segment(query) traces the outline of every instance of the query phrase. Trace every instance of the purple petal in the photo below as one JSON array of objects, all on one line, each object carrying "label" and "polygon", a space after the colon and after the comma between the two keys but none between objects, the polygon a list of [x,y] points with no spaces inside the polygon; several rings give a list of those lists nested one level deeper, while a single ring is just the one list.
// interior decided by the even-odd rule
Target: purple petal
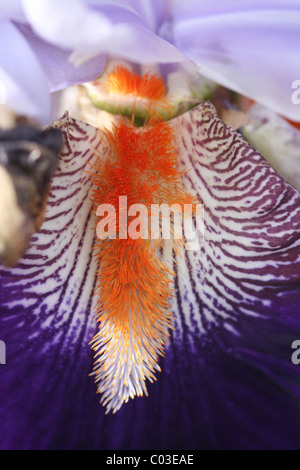
[{"label": "purple petal", "polygon": [[[24,0],[23,3],[26,14],[33,29],[40,37],[57,46],[74,51],[73,57],[74,61],[80,63],[103,52],[141,63],[174,62],[185,60],[184,56],[172,45],[152,32],[139,15],[126,4],[111,2],[100,2],[95,10],[79,0],[42,0],[37,5],[35,1],[29,0]],[[51,15],[51,22],[48,21]]]},{"label": "purple petal", "polygon": [[298,1],[293,0],[286,2],[243,2],[242,6],[233,1],[214,3],[190,1],[177,4],[173,11],[174,28],[173,32],[175,45],[192,60],[197,63],[202,74],[229,88],[241,93],[294,120],[300,120],[299,108],[292,103],[292,82],[297,79],[300,73],[298,55],[298,45],[300,37],[300,13]]},{"label": "purple petal", "polygon": [[[4,89],[4,96],[2,99],[8,107],[13,109],[17,113],[35,118],[45,123],[49,122],[50,114],[50,102],[49,91],[46,77],[36,57],[23,37],[14,25],[6,20],[0,20],[1,36],[6,39],[0,43],[0,81],[1,85]],[[16,57],[18,59],[16,67]]]},{"label": "purple petal", "polygon": [[59,48],[50,44],[36,36],[28,25],[18,25],[18,28],[26,39],[35,53],[48,78],[49,90],[53,92],[75,85],[91,81],[98,77],[104,70],[107,61],[106,56],[102,55],[96,57],[88,61],[79,67],[75,67],[70,61],[70,51]]},{"label": "purple petal", "polygon": [[[176,119],[181,169],[189,169],[184,178],[185,188],[197,193],[205,208],[205,242],[200,251],[186,251],[183,258],[177,257],[177,299],[174,303],[177,335],[190,344],[190,348],[203,358],[211,350],[211,359],[206,358],[210,384],[207,394],[212,394],[211,403],[215,400],[214,409],[209,406],[205,412],[211,414],[216,423],[215,412],[224,417],[231,414],[229,421],[240,420],[241,436],[236,435],[227,421],[228,436],[218,437],[220,448],[230,446],[230,442],[239,442],[243,446],[265,442],[272,447],[297,446],[295,439],[296,432],[295,421],[291,414],[296,413],[300,403],[300,388],[296,381],[298,371],[291,361],[291,343],[299,336],[300,328],[299,306],[300,296],[300,197],[298,192],[286,183],[240,135],[217,118],[215,110],[209,103],[204,103],[197,108]],[[220,430],[218,425],[210,430],[217,436]],[[271,402],[267,402],[267,395],[272,395]],[[241,377],[235,375],[240,368]],[[217,356],[220,363],[217,369]],[[275,420],[276,426],[271,430]]]},{"label": "purple petal", "polygon": [[90,221],[89,182],[82,173],[84,162],[92,156],[91,148],[97,141],[95,130],[72,120],[65,124],[67,147],[58,173],[54,181],[46,223],[19,267],[13,270],[1,270],[0,297],[0,336],[7,346],[7,364],[0,367],[1,384],[0,397],[1,447],[23,449],[233,449],[298,448],[299,412],[298,369],[291,362],[291,345],[299,329],[299,196],[238,134],[219,120],[209,104],[204,104],[175,120],[181,159],[190,170],[185,179],[201,196],[206,208],[206,240],[201,252],[188,252],[178,265],[178,277],[175,281],[177,296],[174,305],[176,331],[170,342],[157,383],[149,385],[149,398],[131,401],[115,415],[104,415],[105,410],[99,405],[94,383],[88,375],[92,369],[92,355],[89,344],[95,329],[90,291],[93,287],[94,266],[90,251],[94,232]]},{"label": "purple petal", "polygon": [[[6,374],[4,396],[7,392],[6,386],[13,388],[16,392],[12,398],[10,423],[19,415],[19,427],[27,442],[26,436],[30,409],[33,405],[32,399],[42,402],[44,397],[50,399],[47,391],[52,394],[65,359],[69,357],[69,352],[72,351],[75,377],[80,363],[87,367],[81,379],[87,378],[90,361],[88,348],[84,348],[82,357],[87,361],[82,363],[74,350],[81,351],[81,344],[87,344],[92,337],[94,329],[92,310],[92,294],[95,281],[95,264],[92,258],[92,249],[94,233],[92,229],[94,223],[89,198],[91,183],[84,171],[87,161],[91,159],[94,152],[92,146],[98,142],[98,134],[95,128],[88,136],[84,123],[80,128],[66,118],[60,124],[65,131],[66,145],[60,159],[49,196],[46,217],[41,232],[32,238],[29,250],[16,268],[10,270],[1,268],[1,285],[0,289],[1,307],[1,334],[7,345],[8,367],[0,372]],[[45,380],[50,371],[51,363],[56,365],[58,374],[53,373],[53,381],[46,386]],[[26,389],[31,391],[32,397],[24,404],[24,390],[18,384],[21,376]],[[3,445],[10,441],[10,435],[0,436]],[[89,149],[82,152],[82,144]],[[20,417],[20,406],[25,407]],[[38,416],[32,415],[33,423]],[[47,374],[42,373],[44,365]],[[50,411],[52,405],[48,403]]]},{"label": "purple petal", "polygon": [[[168,0],[125,0],[126,4],[132,8],[143,20],[150,28],[152,31],[157,32],[165,19],[168,13],[169,8],[169,4]],[[97,4],[97,0],[91,3]]]},{"label": "purple petal", "polygon": [[4,18],[6,19],[8,18],[15,21],[26,21],[26,19],[22,6],[22,1],[20,0],[11,0],[8,2],[4,0],[0,1],[0,18]]},{"label": "purple petal", "polygon": [[[185,260],[178,259],[178,272],[185,272],[187,285],[183,279],[181,297],[187,301],[186,308],[187,313],[190,306],[198,304],[203,314],[198,317],[198,328],[204,332],[208,326],[220,325],[237,334],[241,317],[254,316],[268,317],[279,315],[273,306],[290,291],[299,290],[300,276],[300,194],[284,181],[250,145],[245,142],[241,135],[218,119],[214,107],[208,103],[204,103],[193,111],[185,114],[176,120],[181,169],[190,169],[183,179],[187,190],[197,193],[205,208],[205,242],[200,251],[187,251]],[[192,285],[197,279],[197,287]]]}]

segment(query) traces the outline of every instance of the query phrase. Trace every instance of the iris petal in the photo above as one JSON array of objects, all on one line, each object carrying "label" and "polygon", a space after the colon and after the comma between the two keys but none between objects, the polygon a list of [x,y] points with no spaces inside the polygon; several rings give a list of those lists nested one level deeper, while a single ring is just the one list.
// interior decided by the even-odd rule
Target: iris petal
[{"label": "iris petal", "polygon": [[93,360],[89,345],[95,329],[91,296],[95,269],[91,254],[93,235],[88,196],[91,184],[82,173],[84,162],[92,156],[91,149],[100,136],[92,127],[71,120],[62,124],[66,133],[66,148],[62,155],[60,170],[54,179],[47,219],[40,234],[33,240],[32,247],[17,269],[1,270],[0,298],[1,304],[0,333],[7,346],[7,365],[1,367],[0,408],[1,448],[125,449],[298,448],[299,398],[298,371],[291,361],[291,344],[299,330],[299,196],[240,135],[220,122],[210,104],[203,103],[196,109],[174,120],[177,131],[181,165],[191,170],[185,176],[185,185],[200,194],[206,210],[206,240],[200,252],[189,252],[178,262],[174,308],[176,330],[168,346],[157,383],[149,385],[149,398],[135,400],[123,406],[116,415],[106,415],[95,394],[95,386],[89,375]]},{"label": "iris petal", "polygon": [[[13,109],[17,113],[39,119],[44,123],[48,123],[50,115],[50,102],[49,91],[46,77],[33,52],[14,24],[4,19],[0,21],[1,33],[5,39],[0,45],[0,61],[1,65],[0,70],[1,91],[5,95],[0,97],[0,101],[5,103],[8,107]],[[18,57],[18,65],[16,68],[15,57]]]},{"label": "iris petal", "polygon": [[[94,5],[97,8],[91,8],[83,2],[76,0],[56,0],[52,1],[46,0],[41,1],[38,6],[33,0],[24,0],[23,3],[26,14],[33,29],[40,37],[60,47],[74,51],[72,56],[74,63],[79,64],[103,52],[141,63],[177,62],[185,60],[184,56],[171,44],[155,34],[142,19],[139,14],[125,3],[104,1]],[[48,21],[50,14],[52,21]],[[76,30],[77,34],[72,33]]]},{"label": "iris petal", "polygon": [[[88,134],[84,124],[77,126],[66,118],[58,124],[65,132],[65,145],[49,196],[45,222],[40,233],[32,238],[29,250],[16,268],[10,270],[1,268],[1,285],[0,289],[1,309],[1,321],[0,332],[7,345],[10,366],[0,372],[5,374],[1,379],[3,397],[1,414],[5,411],[9,390],[15,390],[11,401],[12,421],[20,412],[20,406],[24,408],[18,424],[21,433],[27,434],[28,418],[33,424],[37,416],[31,415],[32,399],[36,400],[37,408],[52,407],[48,397],[56,394],[52,389],[62,383],[59,377],[71,350],[75,376],[81,368],[77,353],[81,351],[82,344],[86,345],[92,338],[94,330],[93,316],[89,314],[92,309],[92,294],[95,282],[95,266],[91,253],[94,235],[92,214],[90,208],[89,194],[91,182],[83,172],[87,162],[93,155],[92,146],[98,144],[98,134],[95,128],[89,128],[93,133]],[[83,356],[86,360],[82,377],[83,381],[87,378],[89,363],[89,348],[85,347]],[[2,446],[10,439],[9,435],[1,435]],[[33,394],[28,401],[23,394],[25,390]],[[3,418],[4,429],[10,424]],[[20,379],[23,385],[19,387]],[[53,378],[48,382],[51,374]]]},{"label": "iris petal", "polygon": [[[55,175],[49,196],[47,210],[42,230],[31,239],[31,245],[25,256],[17,267],[11,270],[2,269],[1,273],[5,278],[1,284],[1,292],[2,308],[8,313],[20,311],[28,305],[33,316],[32,320],[40,322],[41,331],[44,323],[47,330],[51,325],[52,339],[48,347],[59,344],[61,333],[60,326],[71,327],[72,317],[76,318],[77,324],[81,316],[81,322],[90,321],[85,315],[91,302],[90,293],[94,285],[94,274],[95,266],[91,259],[90,250],[93,243],[93,232],[91,228],[94,222],[90,212],[90,206],[89,193],[91,184],[87,176],[83,173],[87,162],[93,155],[92,145],[97,143],[97,132],[95,128],[92,135],[88,135],[83,123],[80,128],[68,121],[67,115],[58,125],[65,131],[66,142],[64,149],[60,156],[60,163]],[[81,264],[83,260],[87,266],[83,273]],[[5,298],[4,293],[9,288],[10,296]],[[82,151],[81,139],[86,150]],[[72,158],[80,154],[80,158]]]},{"label": "iris petal", "polygon": [[251,146],[247,144],[241,136],[219,120],[212,105],[204,102],[201,106],[177,119],[177,131],[182,168],[191,168],[184,178],[186,189],[197,193],[205,208],[205,244],[198,252],[187,251],[184,261],[178,258],[178,273],[186,273],[182,287],[181,297],[185,298],[186,312],[192,305],[198,308],[199,333],[206,330],[205,325],[210,328],[219,325],[238,334],[238,328],[241,318],[249,316],[275,317],[279,314],[274,308],[274,304],[281,303],[286,294],[300,288],[300,200],[299,193],[285,182]]},{"label": "iris petal", "polygon": [[262,2],[243,2],[242,6],[236,2],[231,0],[224,2],[205,2],[190,1],[177,4],[173,10],[173,24],[174,44],[188,57],[199,65],[199,69],[202,74],[230,89],[237,91],[294,120],[299,120],[299,109],[291,102],[292,82],[298,78],[299,72],[298,50],[300,13],[298,3],[294,0],[286,2],[281,1],[277,2],[268,1]]},{"label": "iris petal", "polygon": [[2,1],[0,5],[0,17],[3,18],[9,18],[15,21],[25,21],[25,16],[22,7],[21,0],[13,0],[9,2],[3,1]]},{"label": "iris petal", "polygon": [[[296,446],[296,431],[298,418],[293,417],[293,411],[299,409],[299,387],[296,367],[291,362],[291,345],[300,330],[299,308],[300,288],[300,200],[298,192],[286,183],[239,134],[219,120],[212,105],[204,103],[198,108],[176,119],[180,161],[183,168],[191,168],[184,178],[186,189],[197,193],[205,208],[205,241],[200,251],[186,251],[183,258],[177,258],[177,298],[174,304],[177,333],[195,354],[190,354],[190,361],[201,362],[203,378],[194,379],[204,390],[198,392],[201,400],[206,392],[210,403],[204,410],[214,423],[210,428],[217,440],[219,448],[235,445],[282,447]],[[222,420],[229,436],[222,435]],[[240,426],[241,434],[236,433]]]},{"label": "iris petal", "polygon": [[20,25],[19,23],[18,28],[26,39],[35,53],[47,77],[50,92],[54,92],[65,88],[85,82],[89,82],[97,77],[103,72],[107,60],[105,55],[99,55],[76,68],[69,60],[70,56],[70,51],[61,48],[48,43],[34,34],[28,25]]},{"label": "iris petal", "polygon": [[125,0],[125,2],[137,13],[141,16],[146,23],[147,23],[153,32],[158,32],[159,28],[168,14],[169,3],[168,0]]},{"label": "iris petal", "polygon": [[300,156],[299,152],[300,142],[300,130],[296,128],[280,116],[268,109],[260,105],[256,104],[247,113],[251,121],[249,125],[243,128],[243,133],[250,144],[254,146],[287,181],[300,191]]}]

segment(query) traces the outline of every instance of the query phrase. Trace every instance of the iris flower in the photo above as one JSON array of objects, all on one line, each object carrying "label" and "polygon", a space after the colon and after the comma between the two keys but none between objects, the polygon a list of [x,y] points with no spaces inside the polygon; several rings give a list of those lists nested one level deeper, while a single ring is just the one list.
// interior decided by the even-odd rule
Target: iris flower
[{"label": "iris flower", "polygon": [[[298,191],[286,182],[240,134],[221,120],[210,102],[201,101],[198,106],[169,121],[178,154],[178,166],[184,191],[200,199],[205,208],[205,241],[200,250],[174,254],[174,297],[170,297],[173,327],[163,358],[157,360],[162,371],[155,374],[155,383],[147,383],[149,397],[136,398],[123,404],[115,415],[100,406],[91,374],[94,360],[89,344],[99,329],[95,322],[97,271],[98,265],[93,248],[95,244],[95,219],[92,209],[92,181],[86,164],[112,152],[112,140],[107,133],[66,115],[53,125],[63,130],[64,144],[49,192],[45,219],[40,231],[32,237],[28,251],[14,268],[0,268],[0,338],[7,346],[7,365],[0,365],[0,399],[1,449],[234,449],[297,448],[299,423],[299,370],[292,360],[292,343],[299,338],[300,256],[300,199]],[[67,2],[22,0],[0,5],[1,30],[11,48],[7,53],[1,41],[0,57],[7,105],[17,112],[46,123],[50,116],[50,91],[56,91],[69,85],[95,79],[103,70],[106,59],[103,53],[141,64],[157,62],[168,70],[169,64],[193,59],[204,75],[231,89],[251,97],[292,119],[297,119],[299,111],[290,101],[291,84],[297,74],[296,53],[299,19],[296,2],[245,2],[241,8],[234,0],[219,6],[213,2],[181,2],[97,1]],[[79,69],[66,61],[69,53]],[[12,57],[20,59],[19,67],[13,66]],[[270,52],[271,45],[276,51],[276,58]]]}]

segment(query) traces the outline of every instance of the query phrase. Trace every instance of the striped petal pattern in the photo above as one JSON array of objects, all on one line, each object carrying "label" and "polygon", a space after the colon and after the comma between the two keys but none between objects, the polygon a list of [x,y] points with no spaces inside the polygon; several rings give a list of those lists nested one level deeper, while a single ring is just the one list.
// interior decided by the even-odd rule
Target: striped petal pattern
[{"label": "striped petal pattern", "polygon": [[[34,416],[29,417],[31,413],[30,408],[34,402],[40,411],[48,407],[48,396],[45,390],[52,396],[56,388],[62,383],[60,373],[71,350],[74,375],[80,367],[76,350],[81,350],[81,344],[91,340],[94,329],[92,295],[95,283],[95,265],[92,255],[92,248],[94,237],[94,222],[89,198],[91,183],[84,171],[88,162],[94,156],[93,146],[99,145],[99,134],[97,130],[82,123],[80,127],[66,115],[57,125],[64,131],[65,143],[48,197],[48,202],[45,221],[40,232],[32,237],[29,249],[26,254],[16,267],[11,269],[0,267],[0,335],[7,345],[8,366],[0,371],[4,376],[1,380],[4,404],[12,389],[16,391],[11,396],[12,420],[18,419],[19,430],[26,440],[28,419],[33,420],[30,426],[34,429]],[[5,408],[0,413],[4,428],[10,425],[6,419]],[[89,373],[89,351],[87,347],[84,351],[84,356],[87,361],[87,370],[83,377]],[[1,440],[4,447],[10,435],[1,435]],[[23,407],[22,418],[17,417]],[[50,375],[53,379],[47,384]]]},{"label": "striped petal pattern", "polygon": [[246,144],[242,136],[218,120],[213,105],[204,102],[201,106],[177,119],[177,132],[181,167],[191,169],[184,177],[184,183],[187,190],[198,195],[205,208],[205,244],[199,252],[186,252],[185,258],[177,258],[177,269],[180,274],[179,285],[179,298],[184,298],[184,318],[192,317],[189,312],[195,311],[193,329],[200,334],[213,327],[222,327],[238,335],[239,323],[244,316],[277,316],[273,304],[281,299],[290,291],[300,289],[300,200],[298,192],[286,183],[251,146]]},{"label": "striped petal pattern", "polygon": [[299,196],[238,133],[220,121],[210,103],[202,103],[199,107],[174,120],[179,151],[179,166],[189,170],[183,178],[186,189],[200,196],[205,208],[205,242],[200,251],[188,251],[173,265],[178,275],[174,281],[176,298],[172,299],[175,331],[170,339],[157,383],[149,385],[149,398],[130,401],[115,415],[106,415],[95,394],[95,386],[88,375],[92,370],[92,355],[89,345],[95,331],[92,294],[96,269],[92,254],[94,231],[89,199],[91,183],[83,172],[86,162],[92,158],[94,146],[105,147],[94,128],[65,118],[60,125],[65,131],[66,144],[50,195],[47,216],[41,233],[33,238],[31,248],[18,267],[10,270],[0,269],[0,335],[7,345],[7,366],[1,366],[0,408],[1,448],[94,449],[157,449],[294,448],[298,447],[299,401],[298,369],[291,362],[291,345],[299,330]]},{"label": "striped petal pattern", "polygon": [[190,388],[197,388],[195,407],[199,410],[198,419],[207,424],[207,432],[211,434],[209,448],[215,439],[214,448],[298,448],[297,437],[300,401],[299,372],[291,360],[291,344],[300,335],[300,200],[299,193],[272,169],[263,157],[246,142],[240,134],[219,120],[213,106],[204,102],[199,107],[175,120],[181,167],[190,169],[183,178],[186,189],[197,194],[205,206],[205,242],[199,251],[186,251],[184,257],[177,257],[176,297],[173,306],[178,344],[185,345],[189,352],[185,358],[190,377]]},{"label": "striped petal pattern", "polygon": [[242,131],[248,142],[260,152],[269,162],[276,171],[283,176],[286,181],[300,191],[300,156],[299,152],[300,140],[300,130],[295,127],[272,111],[258,104],[254,104],[250,109],[247,114],[250,118],[250,122]]},{"label": "striped petal pattern", "polygon": [[[30,247],[25,256],[15,269],[7,270],[1,267],[1,274],[6,277],[1,283],[1,292],[2,308],[9,316],[25,306],[30,306],[33,324],[39,323],[39,333],[44,330],[51,330],[52,339],[50,343],[45,343],[45,348],[61,342],[62,326],[67,326],[69,341],[77,340],[73,336],[76,329],[84,324],[84,330],[90,319],[85,316],[91,305],[91,291],[93,290],[95,269],[91,254],[94,234],[92,229],[94,223],[90,210],[89,192],[91,184],[84,172],[87,162],[93,157],[93,145],[98,143],[96,128],[90,136],[83,123],[80,127],[66,117],[58,122],[58,126],[64,131],[65,141],[64,151],[60,154],[60,164],[56,172],[49,196],[46,217],[40,233],[32,237]],[[83,264],[87,266],[83,274],[82,269]],[[9,296],[5,296],[5,292],[9,292]]]}]

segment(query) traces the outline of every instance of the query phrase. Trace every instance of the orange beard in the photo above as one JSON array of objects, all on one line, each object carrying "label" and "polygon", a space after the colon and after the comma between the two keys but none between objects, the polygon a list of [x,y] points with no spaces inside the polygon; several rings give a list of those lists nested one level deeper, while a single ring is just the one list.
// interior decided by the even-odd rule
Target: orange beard
[{"label": "orange beard", "polygon": [[[158,360],[169,337],[169,330],[172,326],[172,314],[169,300],[174,293],[172,287],[172,263],[167,264],[159,254],[163,243],[161,239],[144,239],[142,226],[140,228],[141,238],[136,239],[120,237],[115,239],[96,240],[95,253],[98,263],[96,295],[98,295],[97,312],[97,320],[101,327],[91,343],[95,353],[94,372],[98,390],[102,395],[102,403],[109,410],[117,411],[123,403],[137,395],[147,394],[145,380],[155,381],[155,370],[160,370]],[[174,131],[171,123],[158,120],[152,116],[150,111],[149,121],[141,128],[135,127],[133,123],[121,117],[111,131],[105,131],[105,137],[109,143],[110,154],[97,156],[93,171],[89,173],[94,185],[92,200],[94,212],[102,203],[114,206],[116,218],[115,224],[118,234],[121,225],[119,203],[119,196],[126,196],[128,208],[134,204],[144,204],[149,214],[152,204],[184,205],[196,203],[195,198],[188,194],[181,185],[181,174],[177,168],[177,152]],[[133,90],[140,94],[149,90],[148,100],[165,96],[165,88],[161,79],[147,75],[143,78],[129,75],[128,70],[118,67],[116,72],[109,76],[108,88],[122,92]],[[171,248],[178,252],[183,241],[174,240],[174,232],[171,232]],[[127,230],[133,221],[132,217],[127,223]]]}]

